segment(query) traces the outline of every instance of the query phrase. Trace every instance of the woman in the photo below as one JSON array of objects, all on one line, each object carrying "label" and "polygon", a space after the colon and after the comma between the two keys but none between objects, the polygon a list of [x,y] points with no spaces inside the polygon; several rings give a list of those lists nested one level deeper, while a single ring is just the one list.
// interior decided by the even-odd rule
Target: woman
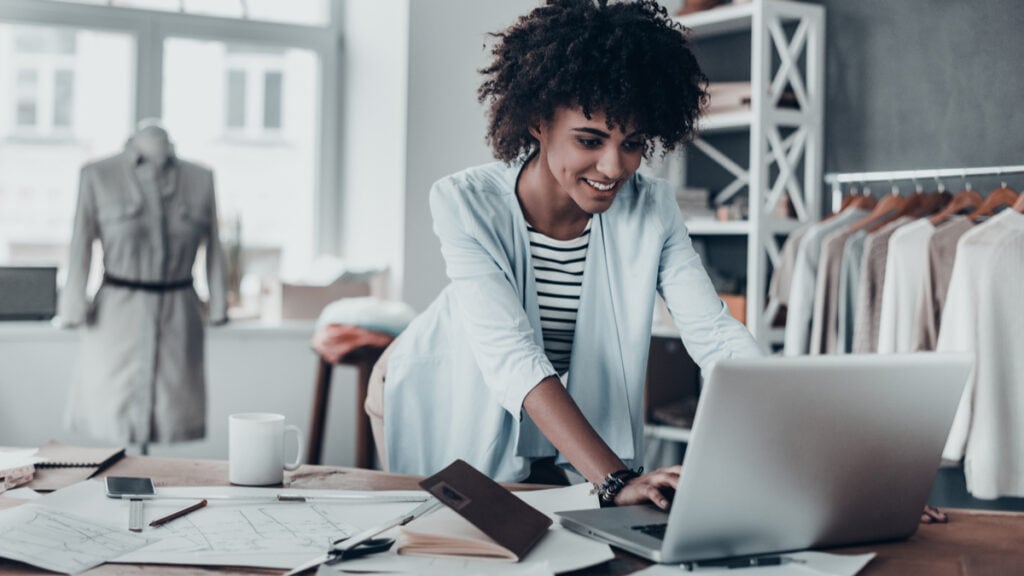
[{"label": "woman", "polygon": [[595,6],[591,0],[550,1],[499,34],[478,97],[490,106],[488,140],[499,162],[469,169],[438,181],[430,192],[431,210],[451,283],[386,352],[375,369],[366,406],[383,460],[390,472],[431,474],[460,457],[498,481],[565,481],[560,468],[573,468],[596,485],[604,504],[631,504],[649,500],[664,509],[678,480],[679,466],[643,473],[630,467],[643,459],[643,387],[656,291],[663,296],[688,350],[706,374],[722,358],[757,355],[760,351],[745,327],[729,316],[693,249],[669,183],[640,176],[637,169],[656,144],[670,151],[692,135],[707,83],[677,26],[654,0]]}]

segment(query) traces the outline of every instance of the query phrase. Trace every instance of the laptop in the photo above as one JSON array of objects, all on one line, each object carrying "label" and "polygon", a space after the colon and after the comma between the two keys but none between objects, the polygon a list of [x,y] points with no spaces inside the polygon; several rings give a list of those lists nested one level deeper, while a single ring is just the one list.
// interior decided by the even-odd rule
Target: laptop
[{"label": "laptop", "polygon": [[658,563],[698,562],[908,538],[915,532],[974,359],[968,354],[919,353],[894,355],[857,355],[723,360],[717,364],[701,395],[679,482],[669,513],[650,505],[558,512],[560,523],[571,531],[599,539]]}]

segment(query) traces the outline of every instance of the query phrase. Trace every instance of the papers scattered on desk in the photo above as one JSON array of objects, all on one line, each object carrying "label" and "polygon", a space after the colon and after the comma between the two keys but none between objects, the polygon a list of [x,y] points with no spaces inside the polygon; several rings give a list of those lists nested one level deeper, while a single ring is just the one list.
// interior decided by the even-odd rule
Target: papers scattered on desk
[{"label": "papers scattered on desk", "polygon": [[[325,551],[330,541],[349,535],[415,508],[420,502],[397,502],[351,501],[326,499],[313,502],[279,502],[273,498],[281,489],[234,487],[159,487],[156,495],[195,500],[209,497],[209,504],[204,508],[160,527],[144,529],[143,535],[155,539],[154,543],[111,560],[120,563],[151,563],[185,565],[222,565],[287,569]],[[101,482],[87,481],[43,497],[38,503],[54,509],[69,511],[92,518],[104,518],[123,531],[127,518],[127,502],[106,498]],[[181,508],[183,500],[162,500],[158,499],[145,501],[145,524]],[[291,494],[309,496],[340,495],[339,491],[315,490],[287,490]],[[419,491],[389,492],[381,494],[385,499],[400,495],[412,496],[424,494]],[[247,497],[260,498],[256,500],[240,499]]]},{"label": "papers scattered on desk", "polygon": [[[419,502],[359,502],[323,500],[312,502],[278,502],[267,499],[256,501],[214,499],[219,495],[243,496],[275,494],[281,490],[233,487],[158,487],[158,494],[197,499],[211,496],[208,506],[158,528],[145,528],[141,536],[127,532],[128,502],[106,497],[102,483],[91,479],[0,513],[0,557],[18,560],[57,572],[76,573],[105,562],[193,565],[226,565],[288,569],[326,550],[329,542],[411,510]],[[399,556],[392,551],[373,557],[346,561],[331,567],[325,574],[337,574],[336,568],[458,576],[485,573],[489,576],[543,576],[583,568],[613,559],[609,546],[571,533],[555,525],[520,563],[480,559],[449,559]],[[523,500],[550,516],[556,511],[598,506],[588,484],[559,489],[517,493]],[[146,500],[145,523],[181,508],[181,500]],[[288,490],[301,495],[323,495],[338,491]],[[390,496],[404,493],[386,492]]]},{"label": "papers scattered on desk", "polygon": [[[853,576],[859,572],[875,557],[874,553],[855,555],[847,555],[808,551],[784,554],[784,558],[795,561],[775,566],[752,567],[739,569],[719,568],[700,568],[691,572],[695,574],[711,576],[715,575],[726,576]],[[656,565],[635,573],[634,576],[678,576],[691,573],[675,565]]]},{"label": "papers scattered on desk", "polygon": [[149,544],[151,540],[128,532],[123,526],[117,527],[100,524],[83,517],[46,508],[33,503],[20,506],[0,512],[0,557],[21,561],[48,570],[70,574],[79,573]]}]

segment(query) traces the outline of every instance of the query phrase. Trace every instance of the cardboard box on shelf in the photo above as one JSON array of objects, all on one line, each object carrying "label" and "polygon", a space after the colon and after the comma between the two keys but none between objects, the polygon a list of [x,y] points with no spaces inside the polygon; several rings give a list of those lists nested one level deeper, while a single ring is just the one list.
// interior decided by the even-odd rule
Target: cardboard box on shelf
[{"label": "cardboard box on shelf", "polygon": [[719,297],[724,301],[731,315],[737,320],[742,323],[746,323],[746,307],[747,301],[746,296],[742,295],[719,293]]},{"label": "cardboard box on shelf", "polygon": [[281,282],[281,319],[317,319],[323,308],[332,302],[344,298],[372,296],[385,299],[387,290],[387,271],[372,272],[374,273],[343,275],[329,284],[323,285]]}]

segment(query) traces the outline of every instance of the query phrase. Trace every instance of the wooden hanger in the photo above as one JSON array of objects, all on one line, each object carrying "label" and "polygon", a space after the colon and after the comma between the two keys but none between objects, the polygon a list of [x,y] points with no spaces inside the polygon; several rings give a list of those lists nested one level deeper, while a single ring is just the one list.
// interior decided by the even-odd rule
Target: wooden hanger
[{"label": "wooden hanger", "polygon": [[909,195],[901,208],[897,212],[896,217],[906,216],[913,217],[917,217],[918,213],[923,212],[927,207],[930,202],[930,198],[928,194],[924,193],[922,189],[918,188],[915,192]]},{"label": "wooden hanger", "polygon": [[1024,194],[1021,194],[1016,203],[1013,205],[1013,209],[1019,212],[1024,213]]},{"label": "wooden hanger", "polygon": [[844,211],[851,208],[861,208],[867,210],[871,210],[877,201],[868,193],[861,193],[852,185],[842,199],[840,208],[837,212],[829,213],[822,220],[827,220]]},{"label": "wooden hanger", "polygon": [[870,227],[874,227],[880,223],[884,223],[893,220],[906,203],[906,199],[898,194],[898,191],[894,186],[893,193],[886,195],[879,200],[870,214],[850,227],[849,232],[855,232]]},{"label": "wooden hanger", "polygon": [[982,196],[976,191],[972,189],[968,183],[964,189],[956,193],[943,209],[930,218],[931,223],[936,226],[944,222],[954,215],[976,210],[983,202]]},{"label": "wooden hanger", "polygon": [[942,210],[950,203],[953,197],[952,193],[946,190],[939,190],[927,194],[928,198],[925,203],[924,210],[915,217],[921,218],[926,217]]},{"label": "wooden hanger", "polygon": [[853,197],[848,207],[853,208],[858,208],[866,210],[870,210],[874,208],[877,203],[876,199],[868,193],[863,194],[859,194]]},{"label": "wooden hanger", "polygon": [[1013,206],[1019,199],[1017,192],[1008,187],[1004,181],[1000,187],[994,190],[989,194],[977,209],[968,216],[976,223],[996,213],[1001,209],[1006,207]]}]

